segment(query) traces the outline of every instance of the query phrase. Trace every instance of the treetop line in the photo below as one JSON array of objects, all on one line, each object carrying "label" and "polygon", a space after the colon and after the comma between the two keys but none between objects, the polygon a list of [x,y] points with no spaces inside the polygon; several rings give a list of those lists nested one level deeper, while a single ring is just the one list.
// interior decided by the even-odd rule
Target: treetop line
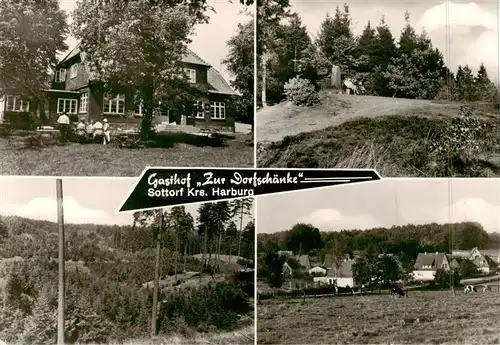
[{"label": "treetop line", "polygon": [[404,13],[405,25],[397,41],[394,37],[383,16],[375,28],[369,21],[359,36],[354,35],[351,27],[352,21],[348,3],[336,8],[334,16],[326,15],[315,38],[311,38],[298,13],[293,12],[288,1],[270,1],[262,1],[262,8],[258,10],[258,54],[260,61],[259,74],[260,104],[271,105],[279,102],[285,98],[284,84],[296,76],[309,80],[318,88],[330,74],[334,65],[339,67],[343,79],[362,81],[367,93],[380,96],[420,99],[447,99],[457,101],[494,101],[499,99],[497,86],[490,80],[485,65],[481,63],[475,76],[468,65],[458,67],[455,74],[445,64],[443,53],[439,49],[434,47],[425,30],[418,34],[411,24],[409,11]]}]

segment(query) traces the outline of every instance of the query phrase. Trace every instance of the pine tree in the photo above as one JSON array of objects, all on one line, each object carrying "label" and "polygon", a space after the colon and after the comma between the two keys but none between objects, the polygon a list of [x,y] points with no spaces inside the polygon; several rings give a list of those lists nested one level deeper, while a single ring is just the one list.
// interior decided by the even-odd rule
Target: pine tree
[{"label": "pine tree", "polygon": [[351,29],[351,20],[349,11],[349,7],[346,3],[342,11],[337,5],[335,16],[332,19],[328,14],[322,23],[320,29],[316,43],[322,53],[330,63],[340,67],[342,75],[349,76],[353,76],[355,72],[355,68],[360,62],[355,58],[357,45]]},{"label": "pine tree", "polygon": [[461,101],[469,102],[474,100],[475,93],[474,92],[474,77],[472,72],[469,66],[465,65],[457,74],[457,78],[456,82],[457,86],[458,100]]},{"label": "pine tree", "polygon": [[24,329],[21,335],[22,343],[31,344],[42,344],[55,343],[57,331],[57,310],[49,305],[48,299],[45,293],[41,293],[35,303],[32,311],[32,315],[28,316],[25,323]]},{"label": "pine tree", "polygon": [[488,74],[486,68],[483,63],[481,63],[476,76],[474,79],[474,99],[478,101],[490,102],[494,102],[498,100],[498,91],[493,82],[489,79]]},{"label": "pine tree", "polygon": [[[374,70],[375,64],[374,65],[375,59],[376,39],[376,32],[374,28],[372,28],[370,20],[368,22],[359,38],[358,37],[357,44],[356,55],[358,59],[359,63],[357,67],[358,76],[362,79],[366,79]],[[368,89],[372,89],[370,83],[363,85]]]},{"label": "pine tree", "polygon": [[373,61],[374,71],[370,79],[370,83],[374,93],[380,96],[393,96],[394,92],[388,86],[389,81],[384,77],[383,72],[387,70],[387,68],[391,61],[391,59],[397,56],[397,48],[392,34],[386,22],[384,17],[382,17],[380,22],[376,29],[376,42],[372,57]]},{"label": "pine tree", "polygon": [[422,99],[434,99],[442,88],[446,77],[447,72],[441,52],[433,48],[432,43],[424,31],[417,37],[409,22],[409,14],[405,12],[405,19],[407,23],[401,34],[400,41],[399,54],[391,59],[391,63],[387,67],[386,71],[382,71],[383,78],[388,81],[387,86],[393,93],[393,96]]},{"label": "pine tree", "polygon": [[411,55],[417,45],[417,36],[415,31],[410,22],[410,13],[405,11],[405,21],[406,25],[402,31],[399,40],[399,53],[400,55],[404,54]]}]

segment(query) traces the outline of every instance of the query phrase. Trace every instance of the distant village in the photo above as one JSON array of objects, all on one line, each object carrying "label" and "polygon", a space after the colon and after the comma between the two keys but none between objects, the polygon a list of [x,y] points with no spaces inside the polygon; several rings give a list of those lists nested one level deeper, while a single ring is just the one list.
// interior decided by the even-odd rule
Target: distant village
[{"label": "distant village", "polygon": [[[425,252],[419,253],[415,261],[410,276],[413,283],[419,283],[424,284],[428,282],[433,281],[438,270],[441,269],[448,271],[459,269],[462,265],[467,264],[471,267],[475,268],[474,273],[475,276],[484,276],[500,274],[500,249],[482,249],[474,248],[470,250],[453,250],[451,254],[440,252]],[[354,288],[358,287],[353,271],[353,266],[363,254],[356,252],[351,256],[347,255],[341,260],[336,259],[333,254],[325,254],[322,262],[318,261],[319,257],[316,257],[305,254],[301,255],[296,255],[291,251],[278,251],[278,255],[286,257],[283,267],[283,275],[287,278],[305,274],[309,276],[316,285],[334,285],[338,287]],[[379,257],[385,255],[390,256],[398,260],[398,257],[392,254],[378,254]]]}]

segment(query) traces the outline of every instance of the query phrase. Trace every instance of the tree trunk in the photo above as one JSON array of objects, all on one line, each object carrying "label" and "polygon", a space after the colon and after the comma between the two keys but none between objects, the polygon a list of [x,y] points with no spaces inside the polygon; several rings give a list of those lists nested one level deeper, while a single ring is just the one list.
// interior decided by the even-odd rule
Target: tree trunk
[{"label": "tree trunk", "polygon": [[202,261],[204,265],[206,264],[206,260],[208,252],[208,234],[207,227],[205,224],[204,233],[204,250],[203,259]]},{"label": "tree trunk", "polygon": [[184,255],[183,262],[183,270],[185,273],[186,269],[186,263],[187,257],[189,254],[188,247],[189,243],[185,243],[184,246],[184,253],[183,257]]},{"label": "tree trunk", "polygon": [[239,260],[241,255],[241,242],[243,226],[243,217],[244,213],[243,206],[241,207],[240,218],[240,226],[238,240],[238,255],[237,260]]},{"label": "tree trunk", "polygon": [[262,62],[262,83],[261,98],[262,106],[264,109],[267,105],[266,93],[266,89],[267,85],[266,86],[267,76],[267,55],[264,51],[261,58]]},{"label": "tree trunk", "polygon": [[45,100],[37,99],[36,102],[37,102],[37,106],[38,118],[39,118],[42,125],[48,125],[49,123],[49,119],[45,111]]},{"label": "tree trunk", "polygon": [[175,284],[177,284],[178,278],[177,269],[178,271],[178,261],[179,243],[179,233],[177,228],[176,226],[175,235],[175,259],[174,263],[175,277]]},{"label": "tree trunk", "polygon": [[141,89],[141,94],[143,109],[144,112],[142,117],[141,124],[141,139],[147,140],[150,136],[152,132],[152,122],[154,114],[153,89],[153,85],[151,84]]},{"label": "tree trunk", "polygon": [[218,254],[217,267],[219,267],[221,251],[222,247],[222,233],[219,233],[218,242]]},{"label": "tree trunk", "polygon": [[153,301],[152,311],[151,332],[151,337],[155,336],[157,332],[156,326],[157,318],[157,314],[158,296],[159,288],[160,266],[161,240],[163,213],[161,208],[160,210],[159,225],[159,230],[157,238],[156,249],[155,272],[154,280]]}]

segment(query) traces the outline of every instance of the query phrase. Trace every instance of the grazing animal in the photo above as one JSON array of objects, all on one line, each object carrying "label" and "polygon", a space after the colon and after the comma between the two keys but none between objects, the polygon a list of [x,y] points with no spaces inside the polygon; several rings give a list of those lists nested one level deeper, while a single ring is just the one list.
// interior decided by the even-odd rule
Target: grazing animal
[{"label": "grazing animal", "polygon": [[345,79],[344,81],[344,85],[348,90],[352,90],[355,95],[359,95],[359,90],[358,88],[351,79]]},{"label": "grazing animal", "polygon": [[393,287],[391,290],[391,295],[401,297],[406,297],[408,296],[407,293],[404,292],[402,288],[397,286],[398,287]]},{"label": "grazing animal", "polygon": [[477,292],[477,290],[475,286],[471,285],[466,285],[464,288],[464,293],[475,292]]},{"label": "grazing animal", "polygon": [[483,292],[491,292],[492,290],[490,286],[486,285],[484,285]]}]

